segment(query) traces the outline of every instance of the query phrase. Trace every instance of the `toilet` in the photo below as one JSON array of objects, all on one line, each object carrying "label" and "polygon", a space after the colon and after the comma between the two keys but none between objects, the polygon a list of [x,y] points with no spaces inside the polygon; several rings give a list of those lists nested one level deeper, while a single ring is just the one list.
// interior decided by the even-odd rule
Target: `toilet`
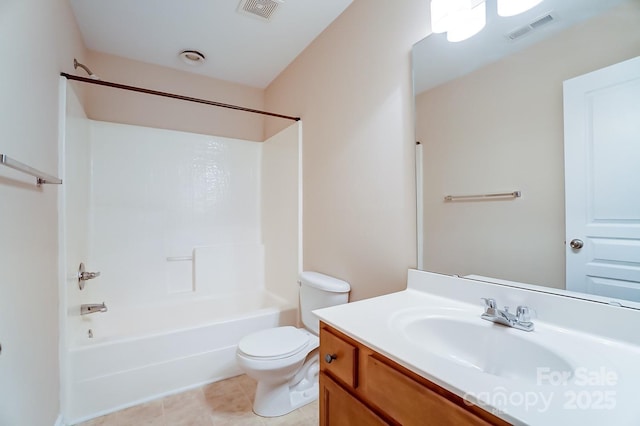
[{"label": "toilet", "polygon": [[314,401],[318,398],[319,348],[319,319],[311,312],[316,309],[348,303],[350,285],[346,282],[320,273],[307,271],[300,274],[300,311],[304,329],[288,326],[266,329],[248,335],[241,339],[237,347],[236,358],[240,369],[258,382],[253,407],[255,413],[264,417],[282,416],[302,406]]}]

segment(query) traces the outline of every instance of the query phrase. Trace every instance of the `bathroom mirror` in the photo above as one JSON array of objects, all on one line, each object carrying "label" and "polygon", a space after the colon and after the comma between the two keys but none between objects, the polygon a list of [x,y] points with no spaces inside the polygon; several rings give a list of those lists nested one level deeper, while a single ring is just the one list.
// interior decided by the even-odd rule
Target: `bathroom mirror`
[{"label": "bathroom mirror", "polygon": [[[475,275],[538,285],[546,288],[565,289],[565,261],[568,249],[565,244],[565,202],[563,96],[562,82],[640,55],[640,0],[545,0],[529,11],[513,17],[497,17],[496,0],[487,0],[487,22],[485,28],[472,38],[456,43],[447,42],[446,34],[432,34],[416,44],[413,53],[417,155],[418,195],[418,268],[446,274]],[[445,201],[446,196],[510,193],[520,192],[520,197],[473,198]]]}]

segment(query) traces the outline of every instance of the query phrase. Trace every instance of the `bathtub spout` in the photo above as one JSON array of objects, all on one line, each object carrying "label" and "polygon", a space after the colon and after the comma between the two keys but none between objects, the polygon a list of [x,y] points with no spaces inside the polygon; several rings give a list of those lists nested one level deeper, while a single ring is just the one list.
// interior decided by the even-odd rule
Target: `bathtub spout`
[{"label": "bathtub spout", "polygon": [[82,304],[81,307],[81,315],[92,314],[90,313],[101,312],[107,312],[107,308],[104,302],[101,304]]}]

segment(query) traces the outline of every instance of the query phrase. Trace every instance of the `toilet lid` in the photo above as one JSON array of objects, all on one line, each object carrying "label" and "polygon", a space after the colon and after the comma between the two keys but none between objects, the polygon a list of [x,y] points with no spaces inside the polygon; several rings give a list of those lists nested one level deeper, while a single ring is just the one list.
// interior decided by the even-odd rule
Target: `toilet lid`
[{"label": "toilet lid", "polygon": [[253,357],[266,358],[282,358],[293,355],[301,350],[309,342],[309,335],[294,327],[288,326],[274,328],[267,329],[248,335],[241,340],[238,345],[239,350],[245,354]]}]

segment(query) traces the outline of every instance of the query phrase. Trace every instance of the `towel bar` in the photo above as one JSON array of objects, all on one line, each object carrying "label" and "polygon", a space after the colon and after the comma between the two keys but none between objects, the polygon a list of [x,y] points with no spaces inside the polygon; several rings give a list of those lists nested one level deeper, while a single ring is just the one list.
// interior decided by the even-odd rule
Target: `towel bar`
[{"label": "towel bar", "polygon": [[4,154],[0,154],[0,164],[22,172],[30,175],[36,178],[36,184],[39,186],[43,184],[61,184],[62,180],[56,177],[49,175],[24,164],[20,162],[10,158]]}]

